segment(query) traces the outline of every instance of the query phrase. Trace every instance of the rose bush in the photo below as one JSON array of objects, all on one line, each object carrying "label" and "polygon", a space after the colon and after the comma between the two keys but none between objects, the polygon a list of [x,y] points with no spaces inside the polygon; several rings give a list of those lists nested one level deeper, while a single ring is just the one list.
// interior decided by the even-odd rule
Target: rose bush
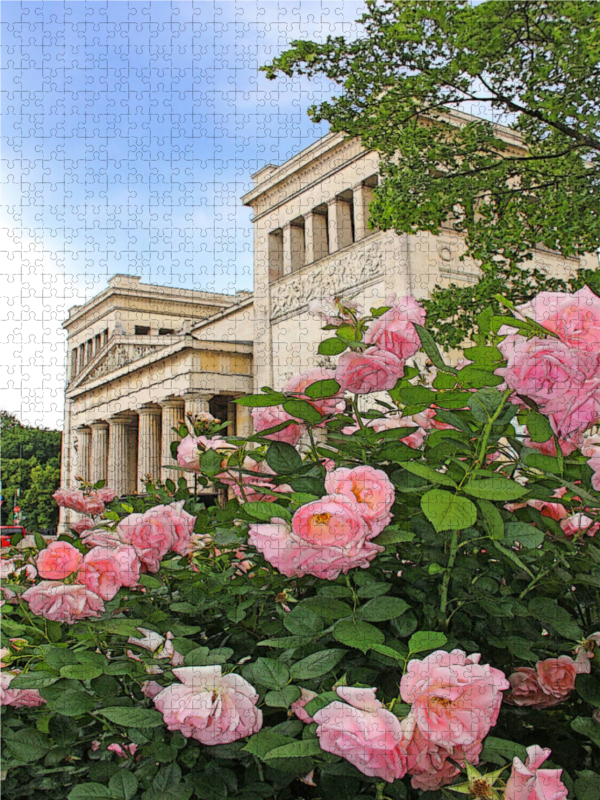
[{"label": "rose bush", "polygon": [[[247,438],[226,435],[227,423],[202,414],[182,425],[171,448],[180,466],[195,477],[192,492],[185,477],[147,486],[148,496],[116,500],[103,484],[63,488],[55,499],[81,515],[57,541],[11,552],[3,562],[1,684],[4,797],[58,800],[215,800],[392,798],[448,797],[450,791],[493,800],[595,800],[598,796],[600,725],[600,486],[600,363],[597,350],[600,300],[587,289],[570,296],[547,294],[507,315],[481,314],[478,331],[455,366],[445,363],[427,329],[424,312],[413,298],[393,299],[366,314],[351,300],[315,307],[328,331],[318,352],[332,361],[293,378],[279,391],[269,388],[236,401],[252,409],[256,433]],[[201,490],[212,485],[222,501],[207,506]]]}]

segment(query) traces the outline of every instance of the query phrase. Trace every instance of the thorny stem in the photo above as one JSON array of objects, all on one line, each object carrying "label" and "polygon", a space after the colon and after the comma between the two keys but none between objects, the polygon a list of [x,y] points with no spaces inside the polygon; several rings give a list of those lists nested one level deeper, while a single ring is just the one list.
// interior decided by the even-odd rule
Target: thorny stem
[{"label": "thorny stem", "polygon": [[481,445],[478,456],[477,461],[480,466],[484,464],[488,443],[492,428],[494,423],[500,415],[508,398],[512,392],[512,389],[508,388],[503,394],[502,400],[498,407],[485,426]]},{"label": "thorny stem", "polygon": [[450,618],[446,618],[448,604],[448,594],[452,570],[454,566],[458,552],[459,547],[458,540],[458,531],[454,529],[451,533],[449,561],[443,576],[442,585],[440,609],[442,617],[444,620],[444,626],[447,630]]}]

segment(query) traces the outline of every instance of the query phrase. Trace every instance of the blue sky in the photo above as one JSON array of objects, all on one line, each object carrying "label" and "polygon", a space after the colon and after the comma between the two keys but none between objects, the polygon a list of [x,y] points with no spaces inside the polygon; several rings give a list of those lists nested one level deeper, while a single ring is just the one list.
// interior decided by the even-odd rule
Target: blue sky
[{"label": "blue sky", "polygon": [[9,345],[4,352],[4,375],[0,404],[27,423],[61,427],[65,342],[61,325],[70,306],[84,302],[105,287],[108,277],[116,273],[137,274],[146,282],[224,292],[252,288],[252,229],[249,212],[238,199],[250,187],[250,175],[266,163],[281,163],[328,131],[311,123],[305,109],[333,92],[328,82],[269,80],[257,69],[287,47],[291,39],[353,34],[363,4],[346,0],[315,2],[120,2],[2,2],[2,208],[0,212],[1,273],[7,291],[1,326]]}]

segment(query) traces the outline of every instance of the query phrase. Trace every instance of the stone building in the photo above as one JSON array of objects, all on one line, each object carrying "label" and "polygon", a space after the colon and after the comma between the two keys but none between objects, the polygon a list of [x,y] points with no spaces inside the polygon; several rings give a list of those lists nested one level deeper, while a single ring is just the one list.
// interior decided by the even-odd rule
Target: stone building
[{"label": "stone building", "polygon": [[[426,233],[409,237],[368,229],[369,203],[378,180],[378,156],[340,134],[328,134],[280,166],[267,165],[253,176],[254,187],[241,199],[254,213],[254,293],[227,295],[143,284],[138,277],[115,275],[107,288],[85,305],[71,308],[67,322],[70,371],[66,392],[62,469],[62,486],[72,485],[76,475],[95,481],[103,479],[121,495],[143,490],[142,479],[148,474],[155,478],[178,477],[169,451],[173,427],[186,413],[204,410],[231,421],[230,433],[244,434],[252,430],[248,410],[231,402],[236,397],[265,385],[280,388],[287,379],[308,366],[328,361],[315,353],[323,334],[320,321],[308,313],[309,301],[335,295],[354,297],[367,309],[380,304],[392,293],[425,298],[436,284],[477,281],[477,265],[460,259],[463,241],[449,228],[436,237]],[[559,277],[587,264],[586,259],[566,259],[543,248],[535,251],[533,265]],[[522,151],[513,131],[498,128],[516,154]],[[471,119],[465,115],[455,114],[455,125]],[[598,266],[595,255],[587,263]]]}]

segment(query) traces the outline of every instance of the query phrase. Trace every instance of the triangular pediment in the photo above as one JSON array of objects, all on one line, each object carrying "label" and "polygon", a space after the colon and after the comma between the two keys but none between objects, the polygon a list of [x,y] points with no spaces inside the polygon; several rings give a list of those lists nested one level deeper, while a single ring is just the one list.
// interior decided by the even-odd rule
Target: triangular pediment
[{"label": "triangular pediment", "polygon": [[99,353],[98,358],[91,362],[70,385],[72,389],[96,380],[112,372],[137,361],[152,352],[166,348],[164,343],[136,342],[117,341],[109,345],[107,350],[103,353]]}]

